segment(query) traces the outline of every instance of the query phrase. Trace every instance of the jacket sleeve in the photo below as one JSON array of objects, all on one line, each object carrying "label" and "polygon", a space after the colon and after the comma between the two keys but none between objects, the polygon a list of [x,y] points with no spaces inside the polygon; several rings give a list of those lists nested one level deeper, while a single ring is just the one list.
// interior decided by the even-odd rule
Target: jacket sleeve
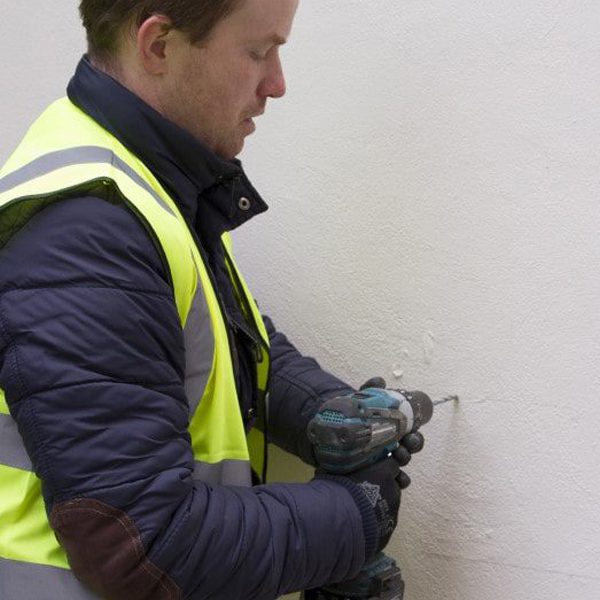
[{"label": "jacket sleeve", "polygon": [[314,480],[306,484],[278,484],[249,488],[214,486],[192,480],[193,463],[188,426],[188,407],[183,384],[184,347],[182,334],[165,268],[145,229],[127,209],[92,197],[60,201],[38,214],[0,252],[0,382],[41,484],[50,522],[67,553],[75,575],[104,598],[130,600],[180,598],[222,600],[271,600],[284,593],[350,577],[360,569],[373,543],[364,504],[360,505],[356,492],[331,481]]},{"label": "jacket sleeve", "polygon": [[269,402],[269,439],[283,449],[299,457],[308,464],[315,465],[313,450],[306,434],[306,426],[325,399],[352,394],[355,389],[321,368],[315,359],[302,355],[283,333],[277,331],[271,319],[263,315],[270,341],[272,366]]}]

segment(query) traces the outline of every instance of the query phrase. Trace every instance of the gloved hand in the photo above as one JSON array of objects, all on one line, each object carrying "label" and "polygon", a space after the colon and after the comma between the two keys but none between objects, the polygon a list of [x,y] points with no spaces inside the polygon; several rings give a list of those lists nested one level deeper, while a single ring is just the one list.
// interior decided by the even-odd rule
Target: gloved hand
[{"label": "gloved hand", "polygon": [[373,523],[373,515],[376,532],[376,542],[370,552],[371,556],[386,546],[397,524],[401,498],[400,478],[401,472],[398,462],[394,458],[390,457],[381,460],[369,466],[345,475],[337,475],[329,474],[319,469],[316,473],[316,479],[329,479],[341,484],[351,492],[360,509],[364,523]]},{"label": "gloved hand", "polygon": [[[424,436],[419,432],[406,434],[400,441],[399,447],[391,453],[401,468],[409,464],[413,454],[420,452],[424,446]],[[365,382],[359,389],[363,390],[367,388],[375,388],[386,389],[386,381],[381,377],[373,377]],[[411,479],[404,471],[400,471],[398,479],[399,485],[402,490],[406,489],[411,484]]]},{"label": "gloved hand", "polygon": [[[414,453],[421,451],[424,446],[424,436],[419,432],[406,434],[400,441],[398,448],[392,452],[392,456],[397,462],[400,467],[408,465]],[[411,479],[404,471],[400,471],[399,480],[399,485],[402,490],[406,489],[411,484]]]},{"label": "gloved hand", "polygon": [[[420,433],[408,434],[401,439],[399,447],[394,450],[390,456],[377,460],[374,455],[370,457],[363,454],[363,443],[368,445],[371,434],[364,430],[363,426],[355,422],[360,419],[360,409],[354,396],[345,397],[341,396],[325,401],[320,408],[323,415],[330,415],[324,423],[314,424],[314,429],[309,430],[309,437],[315,445],[314,454],[317,462],[321,467],[317,472],[317,477],[336,480],[350,490],[361,511],[364,523],[371,523],[365,528],[371,530],[376,529],[376,540],[376,548],[371,544],[370,550],[380,551],[388,542],[397,523],[401,489],[405,489],[410,483],[410,479],[400,468],[410,461],[412,453],[420,451],[423,447],[424,439]],[[365,383],[360,389],[375,387],[385,389],[385,381],[380,378],[374,378]],[[369,459],[378,461],[362,467]],[[348,423],[342,427],[338,426],[340,422]],[[338,447],[341,451],[331,450]]]}]

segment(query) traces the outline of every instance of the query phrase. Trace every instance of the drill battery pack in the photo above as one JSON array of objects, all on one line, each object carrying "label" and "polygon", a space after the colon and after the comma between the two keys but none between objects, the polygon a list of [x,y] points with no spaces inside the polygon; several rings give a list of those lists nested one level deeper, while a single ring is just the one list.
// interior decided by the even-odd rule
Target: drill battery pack
[{"label": "drill battery pack", "polygon": [[330,586],[308,590],[302,593],[301,600],[403,600],[405,586],[401,573],[394,560],[385,555],[380,553],[355,579]]}]

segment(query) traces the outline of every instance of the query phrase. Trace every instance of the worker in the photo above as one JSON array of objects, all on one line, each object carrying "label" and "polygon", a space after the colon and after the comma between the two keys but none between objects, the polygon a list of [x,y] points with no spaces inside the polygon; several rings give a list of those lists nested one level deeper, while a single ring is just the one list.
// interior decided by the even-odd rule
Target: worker
[{"label": "worker", "polygon": [[270,99],[283,97],[285,88],[279,49],[288,39],[299,0],[82,0],[79,8],[89,45],[69,84],[66,97],[55,101],[35,122],[0,173],[0,441],[0,599],[5,600],[156,599],[271,600],[285,593],[352,578],[388,541],[397,523],[401,489],[408,482],[394,456],[344,477],[318,471],[310,483],[264,484],[266,438],[311,464],[316,461],[305,431],[309,420],[325,399],[352,394],[354,388],[321,369],[315,360],[304,356],[261,314],[235,262],[229,232],[268,208],[236,158]]}]

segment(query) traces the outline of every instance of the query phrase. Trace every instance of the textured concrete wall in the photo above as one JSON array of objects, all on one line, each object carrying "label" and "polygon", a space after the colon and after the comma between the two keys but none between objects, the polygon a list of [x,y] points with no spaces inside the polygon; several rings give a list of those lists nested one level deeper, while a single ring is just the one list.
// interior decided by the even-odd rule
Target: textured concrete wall
[{"label": "textured concrete wall", "polygon": [[[400,527],[389,549],[402,565],[407,585],[406,600],[597,600],[600,596],[599,430],[600,302],[600,149],[600,5],[597,1],[389,0],[302,0],[292,43],[283,51],[289,82],[289,97],[271,105],[244,153],[246,169],[272,209],[236,235],[240,260],[263,307],[303,350],[355,385],[373,374],[383,374],[391,384],[419,388],[432,394],[459,393],[460,407],[442,406],[426,430],[427,447],[408,469],[414,482],[404,497]],[[29,2],[27,14],[19,3],[0,0],[3,17],[0,160],[5,158],[37,110],[61,91],[83,46],[73,1]],[[300,477],[293,462],[282,459],[277,476]]]}]

